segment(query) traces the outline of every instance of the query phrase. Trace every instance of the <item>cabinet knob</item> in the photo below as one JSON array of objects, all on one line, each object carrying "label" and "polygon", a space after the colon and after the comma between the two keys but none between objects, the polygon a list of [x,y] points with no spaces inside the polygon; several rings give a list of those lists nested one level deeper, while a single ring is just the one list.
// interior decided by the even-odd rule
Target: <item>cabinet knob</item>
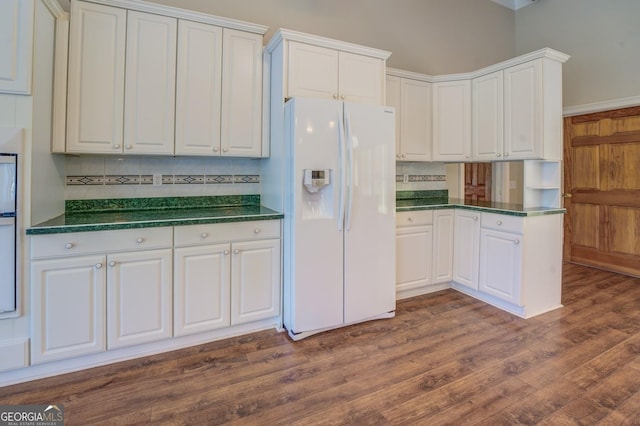
[{"label": "cabinet knob", "polygon": [[254,231],[255,234],[259,234],[261,231],[261,229],[259,228],[255,228]]},{"label": "cabinet knob", "polygon": [[497,153],[496,155],[497,157],[501,157],[501,153]]},{"label": "cabinet knob", "polygon": [[130,144],[126,145],[126,149],[129,150],[133,149],[132,148],[132,146],[133,145]]},{"label": "cabinet knob", "polygon": [[206,239],[208,237],[208,233],[205,232],[200,235],[200,236],[202,239]]},{"label": "cabinet knob", "polygon": [[229,253],[229,250],[224,250],[223,254],[226,255],[230,254]]},{"label": "cabinet knob", "polygon": [[407,157],[405,156],[407,155],[403,154],[401,156],[403,159]]},{"label": "cabinet knob", "polygon": [[227,149],[226,147],[221,150],[224,152],[228,152],[228,147]]},{"label": "cabinet knob", "polygon": [[520,243],[520,240],[516,239],[515,241],[514,239],[514,244],[516,244],[516,245]]},{"label": "cabinet knob", "polygon": [[66,243],[65,246],[66,249],[70,249],[74,247],[74,244],[72,243]]},{"label": "cabinet knob", "polygon": [[214,152],[218,152],[219,151],[219,147],[214,147],[213,150]]},{"label": "cabinet knob", "polygon": [[238,251],[240,250],[237,249],[233,250],[234,255],[235,254],[238,254],[240,252]]},{"label": "cabinet knob", "polygon": [[140,237],[136,239],[136,241],[139,245],[140,244],[144,242],[144,238]]},{"label": "cabinet knob", "polygon": [[337,94],[333,94],[333,98],[336,99],[338,99],[338,95]]},{"label": "cabinet knob", "polygon": [[473,219],[475,221],[479,220],[478,219],[478,216],[474,216]]},{"label": "cabinet knob", "polygon": [[407,218],[408,222],[413,222],[413,218],[411,217],[409,217]]},{"label": "cabinet knob", "polygon": [[396,156],[397,159],[400,159],[401,157],[398,153]]},{"label": "cabinet knob", "polygon": [[101,269],[103,266],[103,264],[101,263],[96,263],[95,266],[96,269]]},{"label": "cabinet knob", "polygon": [[343,94],[340,98],[341,100],[345,100],[345,96]]},{"label": "cabinet knob", "polygon": [[118,144],[115,144],[113,147],[114,149],[118,150],[122,147]]},{"label": "cabinet knob", "polygon": [[502,221],[500,220],[499,219],[496,223],[498,224],[496,225],[500,225],[498,226],[502,225]]},{"label": "cabinet knob", "polygon": [[116,266],[116,262],[114,261],[110,261],[109,264],[110,267],[112,267]]},{"label": "cabinet knob", "polygon": [[504,155],[505,157],[509,156],[509,153],[505,153]]}]

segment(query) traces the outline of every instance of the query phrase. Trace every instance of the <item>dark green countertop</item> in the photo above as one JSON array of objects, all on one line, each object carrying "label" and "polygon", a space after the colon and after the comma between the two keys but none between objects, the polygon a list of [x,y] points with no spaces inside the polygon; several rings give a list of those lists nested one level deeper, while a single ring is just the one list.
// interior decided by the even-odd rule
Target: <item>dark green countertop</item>
[{"label": "dark green countertop", "polygon": [[396,206],[396,212],[423,210],[431,210],[455,208],[485,212],[497,213],[515,216],[535,216],[553,214],[562,214],[567,211],[563,208],[551,208],[539,207],[525,208],[520,204],[478,201],[471,201],[460,199],[447,197],[447,191],[404,191],[397,193]]},{"label": "dark green countertop", "polygon": [[64,214],[27,229],[26,234],[32,235],[139,228],[231,222],[263,220],[282,219],[285,215],[259,205],[259,195],[245,196],[197,197],[184,197],[98,200],[67,201]]}]

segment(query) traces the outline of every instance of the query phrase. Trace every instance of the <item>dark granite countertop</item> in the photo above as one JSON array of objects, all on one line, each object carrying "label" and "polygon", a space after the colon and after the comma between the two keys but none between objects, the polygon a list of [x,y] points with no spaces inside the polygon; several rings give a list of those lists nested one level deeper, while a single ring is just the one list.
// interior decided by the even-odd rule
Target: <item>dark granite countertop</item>
[{"label": "dark granite countertop", "polygon": [[67,201],[64,214],[27,229],[26,234],[32,235],[139,228],[231,222],[263,220],[282,219],[285,215],[260,205],[259,195],[247,196],[185,197],[93,200]]},{"label": "dark granite countertop", "polygon": [[525,208],[520,204],[478,201],[471,201],[460,199],[447,197],[447,191],[404,191],[397,193],[396,206],[396,212],[423,210],[432,210],[454,208],[511,215],[516,216],[533,216],[553,214],[562,214],[567,211],[563,208],[553,208],[539,207]]}]

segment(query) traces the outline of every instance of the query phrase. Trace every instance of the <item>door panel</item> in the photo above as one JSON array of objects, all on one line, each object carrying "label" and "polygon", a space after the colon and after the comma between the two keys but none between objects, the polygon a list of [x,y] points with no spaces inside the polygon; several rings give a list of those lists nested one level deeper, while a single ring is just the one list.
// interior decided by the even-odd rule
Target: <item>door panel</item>
[{"label": "door panel", "polygon": [[480,201],[491,201],[491,185],[492,163],[467,163],[464,165],[465,169],[465,200]]},{"label": "door panel", "polygon": [[568,213],[565,217],[565,235],[564,260],[571,261],[633,275],[640,276],[640,172],[640,106],[565,118],[564,144],[565,156],[565,191],[570,197],[565,198],[565,207]]}]

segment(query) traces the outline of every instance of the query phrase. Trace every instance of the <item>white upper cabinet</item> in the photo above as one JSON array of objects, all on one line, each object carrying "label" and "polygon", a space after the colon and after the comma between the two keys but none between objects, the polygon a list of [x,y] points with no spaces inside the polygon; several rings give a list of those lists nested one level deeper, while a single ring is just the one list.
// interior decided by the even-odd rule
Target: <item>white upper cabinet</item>
[{"label": "white upper cabinet", "polygon": [[257,157],[261,156],[262,141],[262,35],[249,33],[225,28],[223,40],[223,74],[221,132],[221,154],[228,156]]},{"label": "white upper cabinet", "polygon": [[451,81],[437,82],[433,84],[433,161],[458,161],[462,162],[471,160],[471,84],[470,80]]},{"label": "white upper cabinet", "polygon": [[71,19],[70,24],[67,113],[67,152],[104,153],[117,153],[122,151],[123,139],[125,49],[126,43],[127,10],[97,4],[74,1],[71,5]]},{"label": "white upper cabinet", "polygon": [[178,43],[176,93],[176,120],[175,151],[176,155],[212,155],[220,152],[220,125],[222,78],[222,48],[223,28],[195,22],[180,20],[178,24]]},{"label": "white upper cabinet", "polygon": [[31,92],[33,27],[34,19],[34,0],[1,0],[0,5],[0,93],[23,94],[29,95]]},{"label": "white upper cabinet", "polygon": [[173,154],[174,150],[176,44],[177,30],[177,19],[133,11],[129,11],[127,21],[125,96],[124,149],[139,154]]},{"label": "white upper cabinet", "polygon": [[95,0],[95,3],[72,1],[69,57],[66,153],[115,153],[157,155],[192,155],[262,157],[262,41],[266,27],[143,2],[131,3],[119,0]]},{"label": "white upper cabinet", "polygon": [[503,70],[472,79],[472,157],[474,161],[495,161],[503,159],[504,151],[504,131],[503,127],[504,123],[503,76]]},{"label": "white upper cabinet", "polygon": [[414,74],[398,70],[388,70],[386,98],[388,106],[393,106],[396,111],[396,158],[400,161],[430,161],[432,153],[432,83],[414,78],[402,77],[404,75]]},{"label": "white upper cabinet", "polygon": [[266,49],[271,59],[271,96],[284,99],[297,96],[322,98],[383,105],[385,101],[385,63],[390,54],[389,52],[280,28],[268,43]]}]

